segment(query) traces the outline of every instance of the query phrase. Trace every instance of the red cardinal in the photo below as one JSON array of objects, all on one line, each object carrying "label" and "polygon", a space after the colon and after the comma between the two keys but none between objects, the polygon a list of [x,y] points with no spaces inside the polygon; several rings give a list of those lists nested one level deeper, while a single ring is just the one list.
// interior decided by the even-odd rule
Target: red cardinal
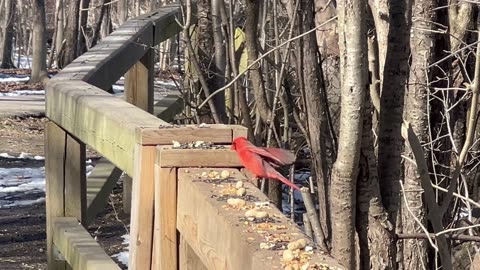
[{"label": "red cardinal", "polygon": [[231,148],[237,152],[238,156],[245,168],[255,175],[258,178],[268,178],[278,180],[294,189],[298,190],[300,189],[273,168],[276,167],[292,164],[295,160],[295,155],[292,153],[286,150],[278,148],[269,148],[257,147],[251,143],[244,137],[238,137],[233,140]]}]

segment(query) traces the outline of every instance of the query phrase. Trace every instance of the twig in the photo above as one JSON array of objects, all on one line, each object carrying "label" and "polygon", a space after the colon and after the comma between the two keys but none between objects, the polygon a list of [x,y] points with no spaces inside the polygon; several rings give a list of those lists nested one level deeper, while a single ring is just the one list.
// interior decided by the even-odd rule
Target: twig
[{"label": "twig", "polygon": [[[414,132],[409,122],[405,121],[402,125],[401,134],[405,141],[409,144],[417,165],[417,171],[420,177],[421,185],[424,191],[424,197],[427,207],[427,214],[429,219],[436,234],[440,233],[444,228],[442,222],[442,216],[438,215],[439,211],[439,207],[437,203],[434,191],[431,185],[428,168],[420,141]],[[452,269],[452,263],[448,244],[445,237],[441,237],[437,235],[438,239],[437,240],[440,250],[435,250],[440,252],[440,256],[443,268],[444,269]],[[404,193],[405,203],[408,207],[408,203]],[[402,184],[402,191],[403,189],[403,182]]]},{"label": "twig", "polygon": [[432,237],[430,237],[430,233],[428,231],[422,223],[412,212],[405,194],[404,185],[403,187],[403,182],[400,180],[399,182],[400,184],[403,197],[405,205],[407,209],[407,210],[411,216],[417,223],[424,233],[423,235],[427,238],[430,243],[430,244],[438,253],[438,248],[433,241]]},{"label": "twig", "polygon": [[[427,235],[420,233],[404,233],[400,234],[397,234],[397,239],[429,239],[427,238],[435,239],[436,235],[432,233]],[[480,237],[478,236],[472,236],[468,235],[458,234],[452,235],[448,234],[444,236],[450,240],[469,241],[480,242]]]},{"label": "twig", "polygon": [[[458,160],[456,162],[456,167],[453,174],[448,191],[444,199],[438,216],[442,217],[446,212],[453,197],[453,193],[457,185],[459,177],[469,149],[472,143],[475,131],[476,121],[477,107],[478,99],[480,88],[480,45],[477,45],[476,57],[475,70],[473,84],[467,86],[473,93],[471,101],[470,110],[470,114],[468,120],[468,124],[466,138]],[[480,22],[477,22],[477,29],[480,30]],[[480,35],[479,33],[477,44],[480,42]]]},{"label": "twig", "polygon": [[204,100],[199,106],[199,108],[201,108],[214,96],[224,90],[228,88],[237,80],[249,70],[264,58],[276,50],[277,50],[295,40],[300,38],[313,32],[336,19],[337,19],[337,16],[334,16],[321,24],[310,30],[292,38],[287,40],[279,45],[271,49],[261,56],[259,57],[249,65],[248,65],[246,69],[239,73],[234,79],[224,86],[220,88],[215,91]]},{"label": "twig", "polygon": [[324,233],[319,220],[315,207],[313,203],[312,196],[310,192],[309,188],[303,187],[301,190],[302,195],[307,212],[306,214],[311,223],[313,232],[316,242],[320,247],[326,251],[328,251],[327,247],[325,243],[325,238]]}]

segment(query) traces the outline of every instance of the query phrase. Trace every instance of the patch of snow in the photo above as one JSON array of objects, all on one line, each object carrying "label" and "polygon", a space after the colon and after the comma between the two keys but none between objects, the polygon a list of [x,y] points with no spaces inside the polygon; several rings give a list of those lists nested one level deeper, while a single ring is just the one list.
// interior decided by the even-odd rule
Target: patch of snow
[{"label": "patch of snow", "polygon": [[124,91],[124,86],[122,85],[114,84],[113,86],[112,84],[112,89],[115,94],[119,93],[123,93]]},{"label": "patch of snow", "polygon": [[0,153],[0,157],[7,158],[17,158],[13,156],[12,156],[7,153]]},{"label": "patch of snow", "polygon": [[16,91],[4,93],[0,93],[0,96],[19,96],[36,95],[45,95],[45,90],[16,90]]},{"label": "patch of snow", "polygon": [[32,200],[14,201],[14,202],[7,204],[3,205],[3,207],[0,203],[0,208],[9,208],[19,206],[24,206],[37,204],[45,202],[45,197],[40,197],[40,198],[33,200]]},{"label": "patch of snow", "polygon": [[120,252],[111,256],[111,257],[116,258],[117,258],[119,262],[126,266],[128,266],[128,260],[129,252],[127,251],[124,251]]},{"label": "patch of snow", "polygon": [[176,84],[172,81],[160,81],[159,80],[155,81],[155,84],[158,84],[164,86],[172,87],[176,87]]},{"label": "patch of snow", "polygon": [[[0,168],[0,208],[4,208],[29,205],[40,203],[44,201],[45,183],[45,170],[44,166],[39,168]],[[40,193],[41,197],[31,200],[10,200],[8,199],[12,194],[15,195],[15,193],[33,194]]]},{"label": "patch of snow", "polygon": [[45,159],[44,157],[36,155],[36,156],[31,155],[33,154],[22,152],[18,157],[12,156],[7,153],[0,153],[0,157],[6,158],[23,159],[43,160]]},{"label": "patch of snow", "polygon": [[[45,167],[40,167],[36,168],[0,168],[0,208],[6,208],[36,204],[40,203],[45,201]],[[28,153],[23,152],[17,157],[13,156],[7,153],[0,153],[0,157],[7,158],[38,160],[44,160],[45,158],[41,156],[34,156]],[[21,194],[34,194],[41,197],[34,199],[28,199],[22,200],[17,198],[23,195]],[[90,159],[85,162],[89,165],[86,166],[87,177],[91,173],[94,167]]]},{"label": "patch of snow", "polygon": [[124,245],[125,246],[123,251],[120,252],[111,256],[111,257],[116,258],[117,258],[119,262],[126,266],[128,266],[129,247],[129,234],[126,234],[122,236],[123,240],[122,245]]},{"label": "patch of snow", "polygon": [[16,52],[13,57],[14,63],[16,64],[17,68],[21,68],[30,69],[31,67],[32,62],[32,58],[27,56],[22,55],[18,55]]},{"label": "patch of snow", "polygon": [[30,76],[23,75],[19,75],[13,74],[12,75],[8,74],[2,74],[2,76],[0,76],[0,82],[25,82],[29,80],[30,78]]}]

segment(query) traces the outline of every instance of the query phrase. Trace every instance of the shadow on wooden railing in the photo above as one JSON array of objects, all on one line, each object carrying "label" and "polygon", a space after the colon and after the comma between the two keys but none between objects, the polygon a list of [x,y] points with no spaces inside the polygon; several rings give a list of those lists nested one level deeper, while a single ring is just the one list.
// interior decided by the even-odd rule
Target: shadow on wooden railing
[{"label": "shadow on wooden railing", "polygon": [[[242,167],[234,152],[225,147],[231,144],[233,138],[246,135],[246,129],[236,125],[172,126],[153,115],[153,58],[152,47],[181,31],[176,21],[181,18],[179,4],[170,4],[154,12],[129,20],[94,48],[74,61],[51,80],[47,86],[46,114],[51,121],[46,124],[47,232],[48,269],[120,269],[90,235],[85,228],[105,205],[108,197],[122,171],[133,177],[130,240],[129,269],[277,269],[294,264],[339,266],[334,260],[318,251],[293,250],[294,260],[283,262],[279,249],[290,242],[305,237],[299,228],[288,220],[276,209],[266,206],[261,209],[269,215],[258,220],[244,219],[245,211],[256,207],[254,202],[266,202],[267,198],[253,185],[246,184],[248,199],[245,205],[232,206],[223,200],[236,193],[235,183],[244,178],[238,169]],[[105,158],[87,179],[85,171],[86,145],[90,146]],[[214,149],[173,149],[172,140],[184,143],[195,141],[207,141],[219,146]],[[125,95],[128,102],[105,92],[125,73]]]}]

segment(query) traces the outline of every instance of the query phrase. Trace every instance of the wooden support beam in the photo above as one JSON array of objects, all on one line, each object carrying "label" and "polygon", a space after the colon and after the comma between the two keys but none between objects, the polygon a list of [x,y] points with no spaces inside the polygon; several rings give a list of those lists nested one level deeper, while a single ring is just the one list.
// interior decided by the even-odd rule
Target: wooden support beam
[{"label": "wooden support beam", "polygon": [[[150,48],[145,54],[125,75],[125,97],[126,101],[151,114],[153,113],[154,93],[154,51]],[[132,179],[129,175],[124,178],[123,193],[123,209],[126,214],[130,214],[131,205]],[[153,38],[153,30],[152,32],[152,40]]]},{"label": "wooden support beam", "polygon": [[53,232],[53,241],[56,246],[69,264],[73,270],[120,270],[121,268],[107,255],[103,249],[92,237],[84,227],[80,224],[76,218],[66,217],[53,218],[52,224]]},{"label": "wooden support beam", "polygon": [[152,263],[152,269],[167,270],[174,269],[178,269],[178,256],[177,252],[178,248],[178,243],[176,225],[176,221],[177,215],[176,211],[177,203],[176,199],[177,191],[177,179],[176,168],[163,168],[157,165],[155,167],[155,207],[154,238],[153,258]]},{"label": "wooden support beam", "polygon": [[174,92],[164,97],[160,100],[154,105],[154,115],[163,120],[167,122],[173,121],[175,116],[182,112],[184,107],[182,98],[178,92]]},{"label": "wooden support beam", "polygon": [[54,229],[53,222],[54,218],[65,216],[64,189],[65,185],[64,180],[64,168],[63,164],[65,159],[66,132],[54,123],[52,122],[47,122],[45,129],[45,154],[46,158],[45,162],[46,184],[46,215],[47,255],[47,266],[49,270],[53,270],[66,269],[65,261],[57,260],[54,249],[53,241]]},{"label": "wooden support beam", "polygon": [[70,217],[76,217],[78,221],[84,224],[86,217],[87,204],[86,193],[86,145],[76,138],[67,133],[66,140],[65,159],[64,163],[65,171],[64,179],[65,187],[64,193],[65,209],[65,216]]},{"label": "wooden support beam", "polygon": [[47,122],[45,130],[46,176],[46,181],[47,235],[47,251],[48,269],[66,269],[66,264],[56,258],[53,245],[53,220],[57,217],[61,217],[68,216],[76,218],[77,222],[81,222],[85,221],[86,211],[86,186],[85,163],[85,145],[52,122]]},{"label": "wooden support beam", "polygon": [[137,143],[144,145],[171,145],[173,141],[183,142],[202,141],[206,141],[218,144],[230,144],[232,141],[233,135],[240,136],[246,135],[246,128],[236,125],[224,125],[220,124],[218,125],[210,124],[212,125],[198,126],[194,125],[176,126],[164,126],[152,128],[141,128],[137,129]]},{"label": "wooden support beam", "polygon": [[162,167],[243,167],[235,151],[227,149],[175,149],[158,146],[157,149],[157,161],[156,163]]},{"label": "wooden support beam", "polygon": [[156,147],[152,146],[144,146],[136,144],[134,157],[135,163],[133,177],[132,204],[129,255],[129,269],[146,270],[150,269],[152,261],[151,259],[152,253],[153,229],[154,193],[154,167],[155,163]]},{"label": "wooden support beam", "polygon": [[108,199],[111,192],[115,186],[118,180],[122,173],[120,169],[116,168],[114,165],[104,158],[101,158],[96,164],[92,172],[87,178],[87,207],[85,225],[89,224],[94,220],[96,216],[107,204]]},{"label": "wooden support beam", "polygon": [[126,101],[147,112],[151,114],[153,113],[154,93],[154,87],[153,83],[154,75],[154,62],[153,64],[154,51],[150,48],[145,54],[125,75],[125,97]]},{"label": "wooden support beam", "polygon": [[[309,239],[295,223],[285,217],[279,210],[272,206],[260,209],[266,211],[273,220],[256,223],[251,222],[247,223],[243,219],[247,210],[254,207],[254,202],[247,201],[247,206],[243,208],[233,208],[228,206],[224,200],[218,200],[224,188],[228,188],[228,183],[213,185],[203,181],[198,177],[202,172],[230,170],[232,178],[232,186],[238,180],[246,180],[238,170],[223,168],[196,168],[178,169],[177,216],[177,229],[203,263],[209,269],[249,270],[264,269],[284,269],[282,257],[282,252],[277,249],[260,249],[261,244],[268,246],[276,240],[282,239],[284,245],[302,238]],[[332,269],[344,269],[341,265],[328,255],[317,250],[314,254],[302,253],[308,258],[300,268],[308,262],[311,266],[315,264],[324,267],[328,266]],[[255,187],[249,183],[245,182],[248,195],[258,198],[257,202],[269,202],[268,198]]]}]

